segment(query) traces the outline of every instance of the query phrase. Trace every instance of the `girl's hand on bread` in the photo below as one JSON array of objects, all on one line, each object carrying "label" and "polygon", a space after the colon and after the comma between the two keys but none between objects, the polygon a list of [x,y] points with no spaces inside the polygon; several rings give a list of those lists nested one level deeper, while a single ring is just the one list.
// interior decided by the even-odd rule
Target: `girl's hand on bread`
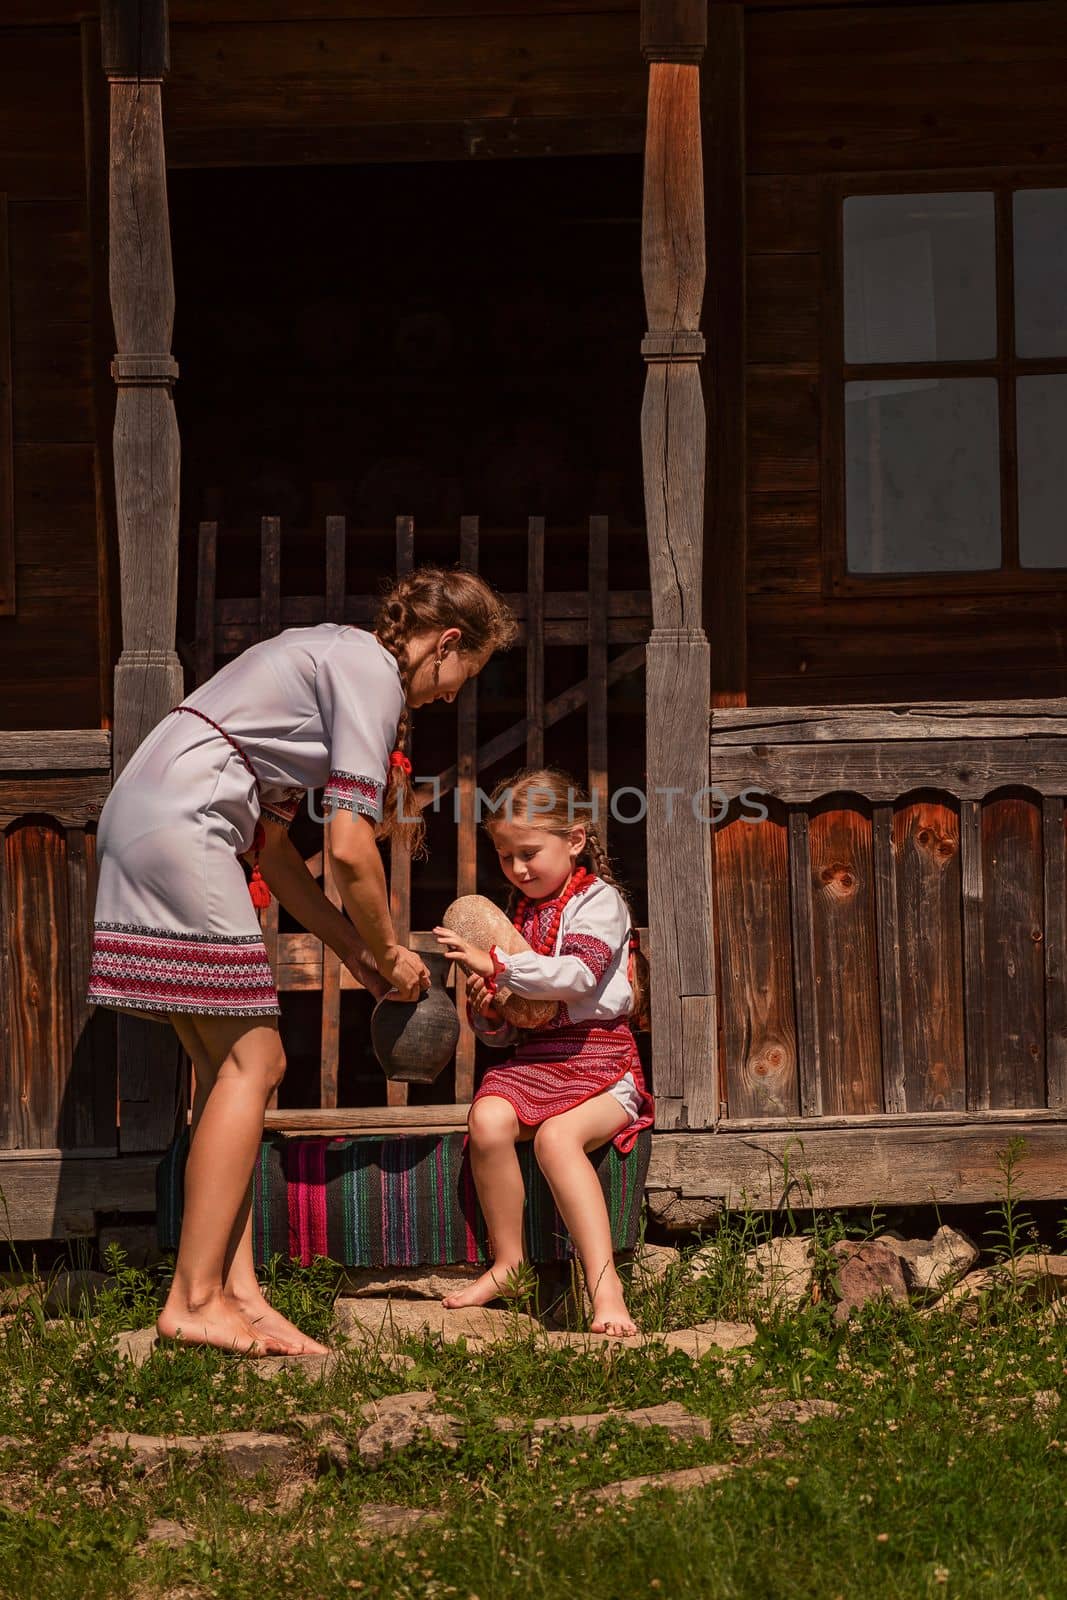
[{"label": "girl's hand on bread", "polygon": [[502,1020],[502,1014],[496,1007],[494,998],[484,978],[474,975],[467,978],[467,998],[473,1011],[477,1014],[494,1020],[498,1019]]},{"label": "girl's hand on bread", "polygon": [[484,978],[493,977],[494,967],[490,954],[443,926],[433,928],[434,935],[452,960],[456,961],[468,976],[474,975]]}]

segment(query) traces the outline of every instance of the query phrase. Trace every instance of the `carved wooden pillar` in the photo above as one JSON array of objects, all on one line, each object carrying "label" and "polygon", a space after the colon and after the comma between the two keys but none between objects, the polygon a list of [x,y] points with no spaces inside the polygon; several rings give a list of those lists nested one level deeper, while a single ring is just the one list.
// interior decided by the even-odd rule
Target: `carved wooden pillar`
[{"label": "carved wooden pillar", "polygon": [[[103,67],[109,81],[109,283],[117,349],[112,369],[118,392],[113,441],[120,571],[123,646],[114,681],[113,771],[117,777],[143,738],[183,695],[183,673],[175,648],[177,602],[179,442],[171,390],[178,370],[170,351],[174,309],[161,96],[168,60],[167,0],[103,0],[101,22]],[[135,1018],[119,1017],[119,1094],[122,1149],[139,1150],[162,1148],[170,1138],[180,1097],[177,1043],[171,1031]]]},{"label": "carved wooden pillar", "polygon": [[717,1033],[712,912],[709,771],[709,645],[702,626],[702,558],[706,428],[699,364],[705,345],[698,327],[706,272],[701,148],[699,65],[706,43],[706,5],[695,0],[646,0],[642,7],[642,48],[649,67],[641,264],[649,329],[642,346],[647,372],[641,427],[653,626],[647,649],[648,885],[652,972],[652,1056],[661,1127],[712,1126],[718,1113]]}]

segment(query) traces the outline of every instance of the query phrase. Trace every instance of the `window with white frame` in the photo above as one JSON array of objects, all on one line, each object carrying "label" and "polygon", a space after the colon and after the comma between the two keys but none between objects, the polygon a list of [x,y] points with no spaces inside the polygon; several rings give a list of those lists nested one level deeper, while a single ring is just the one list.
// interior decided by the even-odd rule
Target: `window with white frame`
[{"label": "window with white frame", "polygon": [[948,192],[849,194],[843,201],[844,512],[846,572],[857,575],[946,574],[1067,569],[1067,188],[1002,188]]}]

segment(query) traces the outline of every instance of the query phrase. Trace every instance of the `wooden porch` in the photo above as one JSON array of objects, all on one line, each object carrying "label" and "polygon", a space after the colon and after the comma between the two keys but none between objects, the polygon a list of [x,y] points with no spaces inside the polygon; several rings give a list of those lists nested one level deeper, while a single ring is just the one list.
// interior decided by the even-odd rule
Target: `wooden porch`
[{"label": "wooden porch", "polygon": [[[903,95],[892,77],[894,6],[644,3],[642,7],[508,6],[492,23],[494,71],[530,24],[530,81],[484,94],[464,50],[487,24],[474,7],[453,32],[435,19],[346,6],[326,53],[308,8],[265,22],[242,0],[217,24],[198,0],[172,5],[175,66],[160,0],[109,0],[101,10],[59,7],[48,45],[64,99],[86,91],[76,150],[0,169],[0,290],[6,285],[9,210],[15,341],[0,318],[0,590],[16,728],[35,710],[11,665],[42,651],[55,665],[48,713],[106,725],[0,733],[0,1189],[13,1238],[92,1235],[102,1214],[152,1212],[156,1163],[184,1113],[188,1083],[169,1030],[83,1006],[94,888],[94,824],[112,779],[159,716],[227,658],[278,628],[315,620],[368,621],[368,534],[331,502],[294,528],[265,501],[254,525],[187,513],[181,566],[168,171],[216,166],[378,163],[455,160],[645,154],[640,251],[646,333],[630,352],[647,370],[640,434],[646,512],[636,537],[596,508],[566,530],[576,560],[565,588],[545,555],[559,530],[539,512],[506,529],[474,515],[429,528],[407,515],[374,530],[376,568],[458,558],[504,590],[520,619],[521,639],[505,674],[467,686],[454,728],[417,720],[413,755],[425,805],[453,804],[422,882],[391,861],[392,912],[402,939],[432,949],[431,919],[453,895],[494,889],[479,865],[475,797],[509,766],[561,752],[603,801],[623,786],[646,791],[644,826],[607,821],[653,964],[653,1034],[642,1042],[660,1110],[649,1177],[651,1213],[669,1224],[674,1201],[772,1206],[989,1202],[998,1188],[997,1156],[1015,1132],[1027,1139],[1018,1192],[1033,1200],[1067,1193],[1067,899],[1061,573],[1021,570],[1012,427],[1003,423],[1007,556],[979,576],[844,577],[840,211],[846,188],[902,190],[939,179],[924,109],[939,84],[951,135],[943,183],[996,188],[1002,266],[1011,182],[1058,182],[1023,91],[1032,59],[1067,60],[1067,34],[1046,0],[1012,5],[1018,60],[1006,49],[999,5],[963,0],[932,8],[912,49],[918,87]],[[462,1125],[480,1064],[468,1029],[442,1082],[428,1095],[374,1078],[366,1038],[367,995],[272,904],[263,923],[292,1042],[292,1074],[267,1122],[277,1132],[444,1132]],[[50,542],[76,500],[94,543],[93,591],[70,611],[73,698],[62,669],[67,591],[52,573]],[[76,324],[81,401],[53,417],[44,352]],[[379,32],[403,51],[417,88],[405,123],[391,115],[395,83],[372,92]],[[217,582],[221,554],[238,538],[259,578],[238,593]],[[36,284],[59,239],[68,256],[58,313]],[[1017,374],[1004,335],[983,372],[1013,394]],[[321,586],[286,566],[289,534],[322,565]],[[312,825],[301,836],[309,869],[337,899]],[[182,637],[178,580],[191,578],[195,620]],[[274,87],[281,62],[293,62],[294,95],[283,104]],[[244,78],[244,96],[221,93],[219,61]],[[84,666],[86,618],[98,614],[97,659]],[[975,112],[982,103],[1000,108],[995,141]]]}]

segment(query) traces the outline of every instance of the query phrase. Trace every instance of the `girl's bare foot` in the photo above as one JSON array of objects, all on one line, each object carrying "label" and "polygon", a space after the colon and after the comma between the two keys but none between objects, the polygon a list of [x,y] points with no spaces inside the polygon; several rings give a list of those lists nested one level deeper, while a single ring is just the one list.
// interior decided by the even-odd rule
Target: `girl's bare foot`
[{"label": "girl's bare foot", "polygon": [[229,1298],[219,1295],[195,1307],[169,1298],[157,1320],[157,1333],[161,1340],[221,1349],[229,1352],[259,1356],[290,1354],[287,1343],[256,1331]]},{"label": "girl's bare foot", "polygon": [[467,1287],[443,1298],[442,1305],[448,1309],[457,1309],[470,1306],[482,1306],[501,1296],[504,1292],[508,1275],[521,1264],[517,1261],[495,1261],[487,1271]]},{"label": "girl's bare foot", "polygon": [[590,1327],[593,1332],[604,1333],[617,1337],[631,1337],[638,1333],[637,1327],[627,1310],[621,1284],[616,1275],[614,1283],[602,1282],[593,1298],[593,1315]]},{"label": "girl's bare foot", "polygon": [[303,1354],[328,1354],[328,1347],[305,1334],[271,1305],[261,1293],[249,1296],[235,1295],[234,1300],[238,1310],[260,1339],[265,1338],[286,1344],[286,1353]]}]

